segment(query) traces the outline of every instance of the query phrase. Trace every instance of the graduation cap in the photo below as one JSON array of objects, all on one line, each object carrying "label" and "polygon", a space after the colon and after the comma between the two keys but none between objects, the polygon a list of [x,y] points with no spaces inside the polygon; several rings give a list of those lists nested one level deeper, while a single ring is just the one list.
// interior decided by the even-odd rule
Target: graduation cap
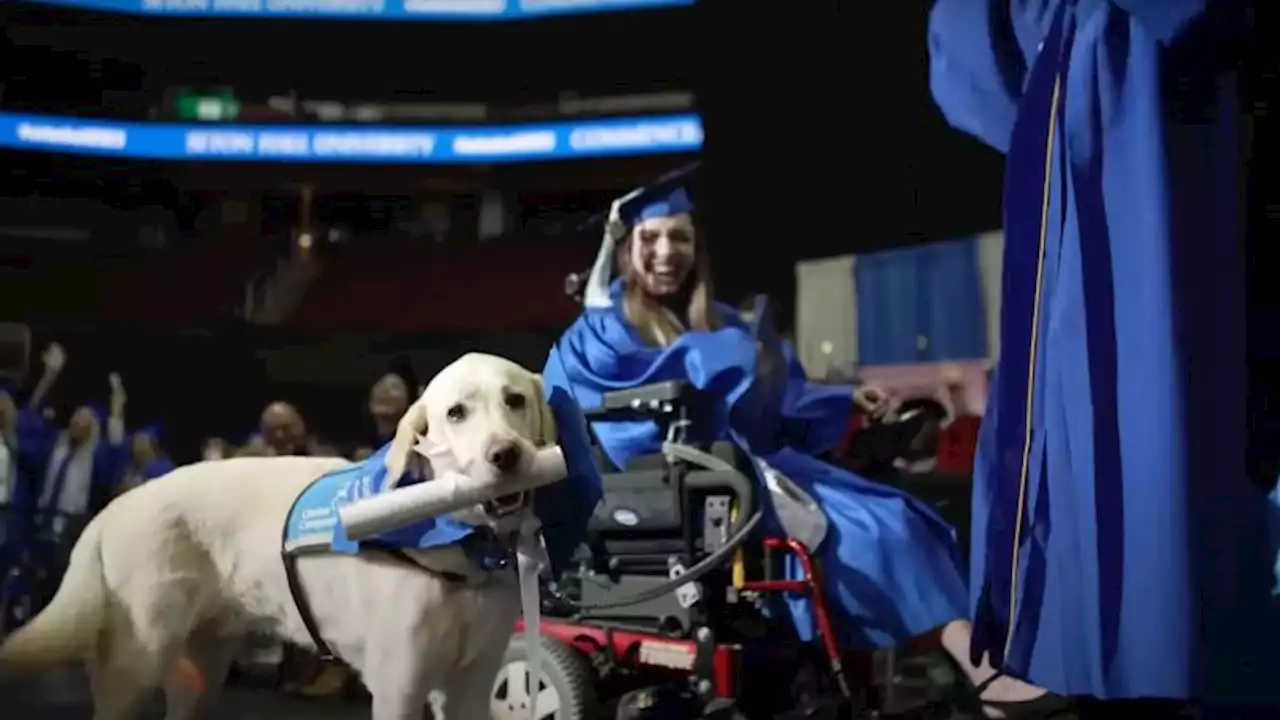
[{"label": "graduation cap", "polygon": [[[601,246],[585,284],[583,302],[587,308],[606,308],[612,305],[609,288],[613,279],[615,250],[618,244],[625,239],[628,233],[635,224],[648,219],[692,212],[694,208],[688,187],[696,170],[701,166],[699,161],[680,168],[660,178],[650,185],[636,189],[615,200],[603,220],[604,228]],[[601,216],[597,216],[587,223],[593,225],[601,220]]]},{"label": "graduation cap", "polygon": [[163,430],[163,424],[158,421],[144,424],[134,430],[130,436],[135,436],[144,435],[149,437],[154,441],[158,443],[161,437]]}]

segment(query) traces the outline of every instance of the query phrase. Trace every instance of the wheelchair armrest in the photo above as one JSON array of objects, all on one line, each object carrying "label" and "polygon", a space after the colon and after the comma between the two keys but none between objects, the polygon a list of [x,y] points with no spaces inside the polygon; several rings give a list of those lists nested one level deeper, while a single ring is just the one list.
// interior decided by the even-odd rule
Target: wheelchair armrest
[{"label": "wheelchair armrest", "polygon": [[618,420],[655,418],[670,415],[683,405],[692,387],[687,380],[672,380],[626,389],[603,393],[601,405],[597,408],[583,410],[588,420],[614,419]]},{"label": "wheelchair armrest", "polygon": [[685,476],[686,486],[692,489],[708,491],[715,490],[729,490],[737,497],[739,516],[730,532],[735,532],[756,510],[756,484],[753,477],[749,477],[744,470],[713,452],[707,452],[691,446],[668,442],[664,444],[664,451],[670,458],[690,464],[695,468]]},{"label": "wheelchair armrest", "polygon": [[625,409],[636,410],[644,408],[656,408],[665,403],[676,403],[683,399],[691,386],[689,382],[684,380],[671,380],[623,390],[607,392],[603,395],[602,406],[607,410],[621,410]]}]

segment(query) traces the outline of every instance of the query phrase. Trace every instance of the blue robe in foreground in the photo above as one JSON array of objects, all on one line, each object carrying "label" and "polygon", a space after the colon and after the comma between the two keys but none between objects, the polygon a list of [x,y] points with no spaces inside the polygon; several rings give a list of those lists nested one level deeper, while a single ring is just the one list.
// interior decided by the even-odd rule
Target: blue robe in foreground
[{"label": "blue robe in foreground", "polygon": [[1108,698],[1208,698],[1225,702],[1268,703],[1276,699],[1268,563],[1263,498],[1245,476],[1245,265],[1240,233],[1236,76],[1218,67],[1213,22],[1232,19],[1237,3],[1200,0],[1026,0],[939,0],[930,19],[931,80],[934,96],[951,123],[1007,153],[1000,361],[983,426],[975,469],[972,576],[976,653],[988,652],[1010,672],[1057,692]]},{"label": "blue robe in foreground", "polygon": [[[582,407],[598,406],[604,392],[672,379],[686,379],[702,391],[695,427],[701,440],[730,436],[811,494],[827,513],[831,529],[816,554],[823,566],[824,589],[834,611],[833,623],[845,646],[874,647],[890,646],[964,616],[966,597],[952,529],[924,505],[895,490],[814,459],[804,452],[825,450],[841,434],[851,409],[852,388],[834,388],[807,384],[793,357],[787,357],[791,372],[781,394],[756,386],[756,342],[731,308],[720,307],[730,324],[719,332],[688,332],[668,349],[646,346],[622,315],[619,284],[614,283],[614,307],[587,310],[556,343],[542,373],[547,386],[570,388]],[[595,434],[613,463],[622,468],[632,456],[659,451],[662,439],[652,422],[596,422]],[[812,640],[816,633],[808,601],[795,596],[787,599],[801,639]],[[803,436],[808,447],[780,447],[781,423],[799,420],[814,429],[803,433],[786,432],[788,439]],[[769,533],[778,534],[776,519],[769,518]],[[798,577],[798,567],[788,568],[793,577]]]},{"label": "blue robe in foreground", "polygon": [[[553,573],[560,574],[569,567],[574,552],[585,538],[588,522],[602,495],[601,482],[580,408],[566,392],[550,388],[548,401],[556,421],[558,440],[568,467],[568,476],[562,481],[535,490],[534,511],[542,526],[542,533]],[[365,460],[322,476],[297,500],[286,522],[284,545],[287,551],[326,549],[354,555],[361,544],[348,538],[340,523],[339,510],[350,503],[381,493],[385,489],[387,444]],[[446,516],[418,522],[380,535],[370,541],[382,547],[422,550],[458,544],[477,566],[493,571],[506,565],[511,548],[496,543],[490,534]],[[419,477],[410,477],[402,487],[424,481]]]}]

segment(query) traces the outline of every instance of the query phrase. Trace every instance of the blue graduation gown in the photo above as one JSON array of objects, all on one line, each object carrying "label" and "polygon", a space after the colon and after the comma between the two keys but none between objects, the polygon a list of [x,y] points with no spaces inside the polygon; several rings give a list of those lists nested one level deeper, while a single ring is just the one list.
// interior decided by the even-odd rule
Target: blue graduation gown
[{"label": "blue graduation gown", "polygon": [[17,446],[12,449],[15,474],[11,500],[11,504],[24,515],[29,515],[36,501],[35,486],[43,479],[44,473],[43,463],[56,439],[56,432],[41,416],[39,411],[30,407],[25,407],[20,410],[16,425],[16,434]]},{"label": "blue graduation gown", "polygon": [[44,477],[44,470],[48,455],[57,436],[57,430],[44,420],[39,410],[30,406],[21,408],[17,419],[16,428],[17,447],[10,449],[13,454],[14,470],[12,494],[10,500],[11,507],[5,519],[5,552],[10,559],[16,559],[24,550],[29,541],[39,486]]},{"label": "blue graduation gown", "polygon": [[[103,508],[110,500],[117,487],[127,459],[127,448],[122,444],[115,444],[105,437],[100,437],[95,441],[89,490],[85,507],[76,512],[87,519]],[[38,512],[58,512],[66,489],[55,476],[51,495],[45,507],[37,507]],[[49,463],[54,462],[57,440],[50,446],[42,464],[46,469]],[[39,504],[45,492],[44,482],[48,479],[43,469],[35,503]]]},{"label": "blue graduation gown", "polygon": [[145,480],[151,480],[167,474],[176,468],[176,464],[167,456],[161,456],[155,458],[147,463],[143,474]]},{"label": "blue graduation gown", "polygon": [[[716,332],[688,332],[667,349],[646,346],[621,312],[620,284],[613,284],[614,307],[588,309],[555,344],[542,374],[548,386],[568,388],[582,407],[598,406],[604,392],[673,379],[685,379],[701,390],[694,428],[702,441],[731,437],[808,492],[825,510],[830,528],[816,555],[822,564],[824,589],[836,615],[832,621],[844,645],[871,648],[890,646],[964,616],[966,595],[952,529],[924,505],[898,491],[817,460],[805,453],[826,450],[839,438],[851,410],[852,388],[833,388],[807,383],[791,350],[784,351],[791,369],[780,403],[756,386],[756,342],[733,309],[721,306],[728,326]],[[653,422],[596,422],[593,430],[612,463],[622,468],[634,456],[659,451],[662,439]],[[794,596],[787,601],[800,638],[810,641],[817,634],[808,601]],[[777,443],[784,423],[806,425],[804,432],[786,432],[788,446]],[[776,517],[767,516],[767,531],[779,534]],[[787,570],[798,578],[798,566]]]},{"label": "blue graduation gown", "polygon": [[971,579],[976,655],[987,651],[1009,671],[1057,692],[1109,698],[1208,698],[1260,704],[1274,700],[1266,644],[1271,642],[1265,516],[1261,495],[1246,479],[1244,258],[1240,235],[1235,75],[1217,69],[1207,10],[1225,12],[1232,3],[1201,0],[939,0],[930,17],[931,81],[934,97],[951,123],[1007,154],[1001,356],[982,431],[975,470]]}]

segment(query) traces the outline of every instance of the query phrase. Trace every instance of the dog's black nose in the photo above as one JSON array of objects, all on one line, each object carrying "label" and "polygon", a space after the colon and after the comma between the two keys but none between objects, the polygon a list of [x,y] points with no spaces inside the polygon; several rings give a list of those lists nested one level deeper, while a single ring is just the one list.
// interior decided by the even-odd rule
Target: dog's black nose
[{"label": "dog's black nose", "polygon": [[521,449],[516,443],[507,441],[496,443],[490,448],[488,455],[489,462],[500,472],[507,473],[514,471],[519,465],[522,455]]}]

